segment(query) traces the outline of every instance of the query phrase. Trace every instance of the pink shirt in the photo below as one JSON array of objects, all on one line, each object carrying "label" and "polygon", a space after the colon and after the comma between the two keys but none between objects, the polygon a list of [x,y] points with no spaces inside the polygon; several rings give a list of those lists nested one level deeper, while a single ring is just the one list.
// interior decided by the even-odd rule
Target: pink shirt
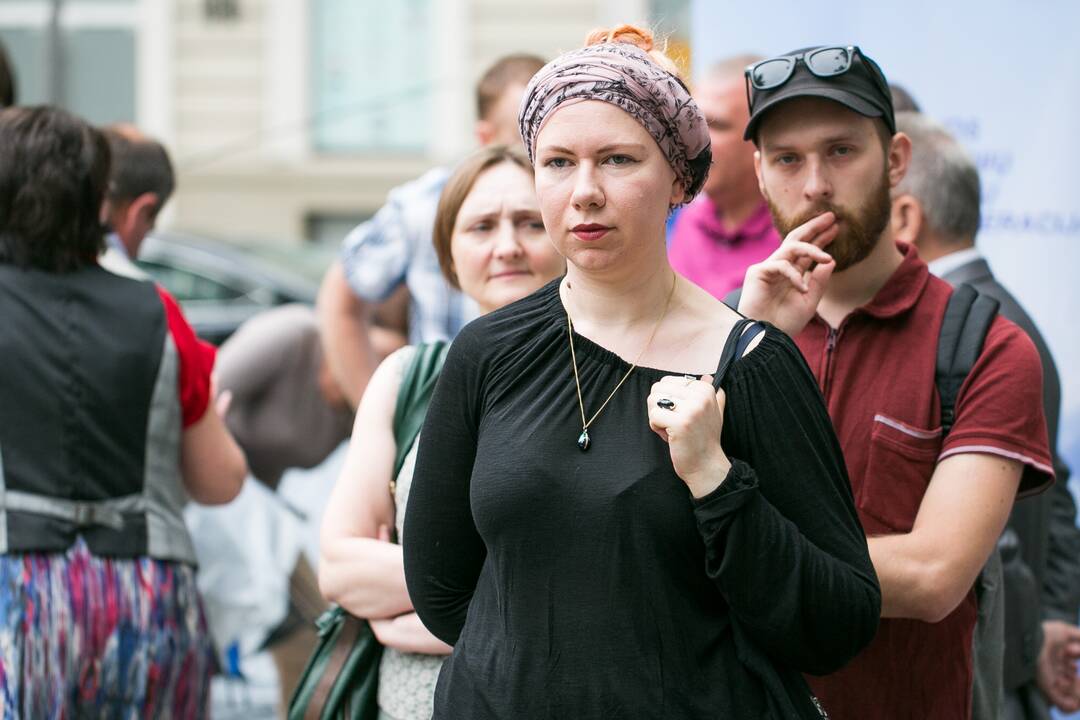
[{"label": "pink shirt", "polygon": [[721,299],[731,291],[742,286],[746,270],[750,265],[764,260],[779,246],[781,239],[773,225],[767,204],[763,201],[758,209],[740,226],[732,232],[725,230],[719,219],[716,207],[710,199],[702,194],[682,210],[676,219],[669,240],[669,261],[675,270],[716,297]]}]

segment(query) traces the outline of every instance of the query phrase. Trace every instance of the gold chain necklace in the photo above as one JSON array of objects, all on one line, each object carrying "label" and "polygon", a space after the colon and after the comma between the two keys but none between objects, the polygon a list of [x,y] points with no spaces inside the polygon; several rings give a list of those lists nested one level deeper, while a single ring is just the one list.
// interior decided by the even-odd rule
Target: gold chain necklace
[{"label": "gold chain necklace", "polygon": [[586,420],[581,390],[573,338],[574,331],[569,313],[567,311],[568,331],[574,376],[583,429],[577,441],[577,445],[582,452],[587,451],[591,445],[589,433],[589,428],[605,408],[609,402],[637,366],[641,358],[650,346],[660,325],[668,312],[675,289],[678,275],[673,273],[673,281],[662,313],[654,326],[648,339],[631,366],[592,417]]}]

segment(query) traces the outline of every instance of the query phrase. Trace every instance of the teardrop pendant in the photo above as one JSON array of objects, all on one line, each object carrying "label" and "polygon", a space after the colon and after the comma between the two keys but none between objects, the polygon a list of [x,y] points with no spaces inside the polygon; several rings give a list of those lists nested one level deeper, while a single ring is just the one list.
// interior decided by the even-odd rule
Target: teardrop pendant
[{"label": "teardrop pendant", "polygon": [[579,436],[577,443],[578,446],[581,451],[584,452],[588,450],[590,446],[590,439],[587,427],[585,428]]}]

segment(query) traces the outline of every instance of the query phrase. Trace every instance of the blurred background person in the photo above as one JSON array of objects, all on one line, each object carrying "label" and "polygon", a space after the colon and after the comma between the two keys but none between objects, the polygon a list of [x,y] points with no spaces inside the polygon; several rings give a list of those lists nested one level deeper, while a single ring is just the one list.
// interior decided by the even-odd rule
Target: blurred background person
[{"label": "blurred background person", "polygon": [[[389,357],[377,370],[363,396],[346,464],[336,486],[322,526],[320,584],[327,598],[356,616],[368,618],[379,641],[385,646],[379,674],[379,715],[386,720],[426,720],[431,717],[434,686],[443,658],[451,649],[423,627],[412,608],[405,585],[401,546],[389,543],[392,527],[399,541],[415,462],[415,443],[396,478],[391,475],[398,450],[392,428],[402,375],[417,350],[411,345]],[[565,264],[546,235],[533,186],[533,168],[525,156],[502,145],[481,149],[462,162],[447,181],[435,216],[433,248],[447,283],[473,300],[483,314],[531,294],[564,272]]]},{"label": "blurred background person", "polygon": [[106,250],[100,261],[103,266],[117,273],[145,276],[134,264],[142,244],[149,233],[154,229],[158,215],[174,191],[175,177],[172,163],[167,152],[162,144],[146,136],[132,125],[113,125],[102,129],[110,148],[111,166],[105,214],[105,223],[109,231],[106,237]]},{"label": "blurred background person", "polygon": [[774,228],[767,204],[761,194],[754,170],[754,145],[743,139],[742,132],[749,120],[744,77],[745,67],[764,58],[756,55],[746,54],[725,59],[715,64],[694,88],[693,95],[708,124],[713,156],[712,165],[702,193],[677,214],[669,238],[669,259],[674,269],[719,299],[741,286],[747,267],[768,257],[780,245],[780,237]]},{"label": "blurred background person", "polygon": [[17,86],[13,67],[9,59],[3,43],[0,41],[0,108],[9,107],[15,104],[17,95]]},{"label": "blurred background person", "polygon": [[[372,305],[389,297],[401,285],[407,286],[411,302],[408,339],[413,343],[452,338],[475,314],[475,307],[444,279],[430,241],[438,197],[452,169],[439,166],[418,179],[392,190],[384,207],[345,238],[340,255],[327,272],[320,287],[318,306],[322,337],[330,368],[351,406],[355,407],[380,358],[370,335]],[[474,135],[481,146],[496,143],[518,147],[516,111],[527,82],[545,61],[532,55],[516,54],[501,58],[484,73],[476,87],[477,122]]]},{"label": "blurred background person", "polygon": [[6,367],[0,378],[0,448],[2,452],[0,513],[0,686],[4,718],[77,716],[202,718],[208,714],[209,680],[215,664],[195,579],[195,555],[180,513],[188,497],[206,504],[226,503],[235,496],[246,471],[244,458],[211,405],[213,350],[198,341],[170,296],[155,284],[111,274],[95,262],[103,246],[100,215],[109,177],[109,148],[103,134],[66,111],[45,107],[0,110],[0,317],[0,352]]},{"label": "blurred background person", "polygon": [[903,86],[891,81],[889,88],[894,108],[894,112],[898,114],[902,112],[921,112],[921,108],[909,91]]},{"label": "blurred background person", "polygon": [[217,365],[218,390],[227,407],[225,417],[226,425],[246,455],[252,476],[273,491],[288,468],[310,468],[319,464],[350,435],[353,414],[330,372],[320,344],[316,317],[312,308],[297,303],[266,311],[246,322],[220,347]]},{"label": "blurred background person", "polygon": [[[1075,625],[1080,606],[1080,531],[1076,526],[1076,505],[1067,486],[1069,470],[1058,453],[1058,423],[1060,411],[1060,378],[1052,354],[1035,323],[1008,290],[997,281],[975,244],[980,221],[981,186],[975,162],[944,127],[925,115],[907,111],[896,115],[897,128],[912,138],[912,156],[907,175],[893,191],[891,225],[896,239],[915,245],[932,273],[955,285],[966,283],[1001,302],[999,312],[1024,330],[1036,345],[1043,367],[1043,399],[1056,482],[1047,492],[1015,502],[1001,547],[1005,561],[1004,590],[1004,644],[983,650],[1004,657],[1005,717],[1011,720],[1050,718],[1046,701],[1066,711],[1080,710],[1080,681],[1076,674],[1076,663],[1080,656],[1080,630]],[[980,598],[980,624],[982,619],[985,596]]]},{"label": "blurred background person", "polygon": [[[234,508],[195,508],[187,513],[188,521],[205,532],[212,523],[218,525],[205,543],[195,536],[201,572],[228,573],[252,587],[266,581],[265,574],[281,573],[280,586],[289,588],[286,615],[278,624],[262,628],[262,646],[269,650],[277,669],[282,707],[286,706],[316,639],[314,622],[327,606],[320,595],[314,571],[298,544],[282,544],[289,554],[273,562],[263,562],[268,549],[244,540],[257,538],[262,528],[286,538],[292,535],[289,527],[306,521],[274,494],[285,472],[293,468],[311,469],[321,464],[350,435],[353,414],[330,373],[321,346],[314,309],[300,304],[291,304],[263,312],[243,324],[219,349],[216,374],[219,397],[227,426],[246,455],[251,475],[247,483],[258,482],[265,488],[246,487],[245,501]],[[243,609],[243,597],[218,591],[219,585],[209,584],[204,587],[212,613],[225,606]],[[237,538],[231,554],[225,555],[216,541],[227,531]],[[248,614],[244,626],[254,631],[261,615]],[[225,632],[218,640],[219,646],[228,647],[236,639]],[[263,602],[278,606],[279,597],[263,597]]]}]

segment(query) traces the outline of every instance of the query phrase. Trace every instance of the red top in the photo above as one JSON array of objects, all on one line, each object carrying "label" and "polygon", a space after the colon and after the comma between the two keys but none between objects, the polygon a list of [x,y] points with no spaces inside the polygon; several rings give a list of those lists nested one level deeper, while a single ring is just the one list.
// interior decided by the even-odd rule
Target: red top
[{"label": "red top", "polygon": [[[1042,400],[1042,373],[1039,357],[1029,338],[1011,322],[999,316],[989,330],[982,352],[958,394],[954,427],[942,443],[940,403],[935,384],[936,345],[951,286],[930,274],[914,250],[899,246],[906,258],[872,300],[849,315],[835,331],[817,315],[795,339],[817,379],[843,450],[860,520],[868,536],[909,532],[938,460],[959,453],[989,453],[1020,461],[1025,465],[1020,493],[1044,490],[1053,479]],[[849,720],[884,717],[954,720],[970,717],[972,684],[972,635],[976,619],[976,602],[973,589],[950,615],[936,625],[909,619],[882,619],[875,641],[844,669],[825,678],[807,678],[832,719]]]},{"label": "red top", "polygon": [[187,428],[202,418],[210,402],[211,386],[211,376],[216,356],[216,349],[208,343],[197,338],[174,298],[160,284],[156,286],[165,310],[169,331],[176,347],[179,361],[178,386],[183,428]]}]

